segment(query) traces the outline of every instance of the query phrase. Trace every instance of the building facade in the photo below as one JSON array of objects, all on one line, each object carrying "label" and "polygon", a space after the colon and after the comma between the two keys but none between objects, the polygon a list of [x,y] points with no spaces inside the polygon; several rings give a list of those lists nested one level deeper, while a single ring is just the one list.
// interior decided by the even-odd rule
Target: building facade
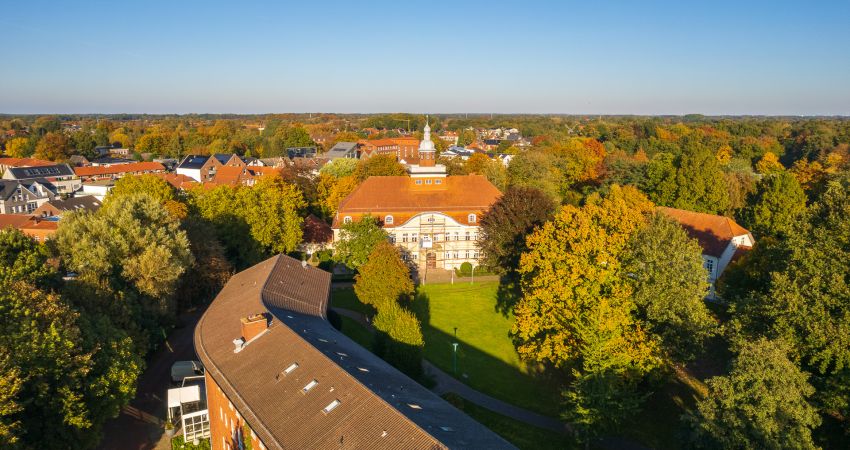
[{"label": "building facade", "polygon": [[31,214],[44,204],[56,198],[55,187],[45,180],[33,179],[20,181],[12,180],[0,180],[0,214]]},{"label": "building facade", "polygon": [[370,177],[341,202],[333,223],[334,242],[341,240],[343,225],[367,216],[375,217],[387,232],[390,240],[401,249],[403,257],[421,271],[431,269],[455,269],[467,262],[476,267],[483,256],[477,246],[480,217],[501,195],[498,189],[484,177],[479,175],[447,176],[445,167],[436,163],[436,151],[430,135],[430,127],[426,124],[424,137],[418,148],[418,164],[408,165],[409,176]]}]

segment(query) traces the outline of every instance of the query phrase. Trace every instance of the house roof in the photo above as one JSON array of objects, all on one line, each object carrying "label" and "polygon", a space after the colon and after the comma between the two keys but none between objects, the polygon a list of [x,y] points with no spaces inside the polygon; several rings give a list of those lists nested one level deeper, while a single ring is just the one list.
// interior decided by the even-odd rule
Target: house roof
[{"label": "house roof", "polygon": [[78,167],[73,170],[77,176],[86,176],[109,175],[138,172],[161,171],[165,171],[165,167],[161,163],[155,162],[135,162],[127,164],[118,164],[106,166],[94,166]]},{"label": "house roof", "polygon": [[101,201],[95,197],[90,195],[85,195],[83,196],[73,197],[66,199],[58,199],[46,202],[45,204],[48,204],[59,210],[64,212],[71,211],[84,210],[93,212],[98,210],[101,206]]},{"label": "house roof", "polygon": [[31,158],[24,158],[2,157],[0,160],[0,166],[17,167],[27,167],[50,166],[55,164],[54,162],[48,161]]},{"label": "house roof", "polygon": [[8,170],[15,179],[21,180],[26,179],[41,178],[65,176],[73,176],[74,172],[68,164],[54,164],[52,165],[47,165],[31,167],[10,167]]},{"label": "house roof", "polygon": [[[509,443],[456,409],[335,329],[325,318],[330,286],[330,274],[280,254],[233,276],[210,305],[195,329],[195,347],[207,371],[267,448],[366,448],[375,449],[514,448]],[[235,353],[232,340],[241,336],[240,319],[258,313],[265,313],[272,319],[269,329]],[[309,393],[302,390],[311,380],[319,383]],[[322,411],[335,400],[339,403],[331,411]],[[283,371],[295,363],[296,368],[288,373]]]},{"label": "house roof", "polygon": [[54,232],[58,229],[58,222],[50,220],[43,220],[37,217],[29,215],[13,214],[0,214],[0,230],[11,227],[21,230],[26,230]]},{"label": "house roof", "polygon": [[51,183],[45,179],[41,178],[35,178],[37,179],[21,180],[0,180],[0,200],[5,200],[14,195],[17,190],[18,186],[22,186],[28,190],[33,191],[33,184],[40,184],[50,191],[54,193],[56,192],[56,187]]},{"label": "house roof", "polygon": [[247,168],[242,166],[224,166],[217,169],[213,181],[214,183],[219,184],[236,185],[241,183],[245,179],[253,178],[252,174],[248,172]]},{"label": "house roof", "polygon": [[189,189],[197,183],[194,179],[188,176],[183,174],[169,173],[158,173],[154,174],[151,174],[162,179],[170,184],[174,187],[178,189]]},{"label": "house roof", "polygon": [[699,242],[705,254],[719,258],[734,237],[745,235],[751,236],[749,231],[738,224],[733,220],[724,216],[696,212],[666,207],[658,207],[658,211],[675,220],[682,225],[688,234]]},{"label": "house roof", "polygon": [[206,162],[210,157],[206,155],[187,155],[180,163],[177,167],[179,169],[200,169]]},{"label": "house roof", "polygon": [[501,195],[500,191],[482,175],[463,175],[461,176],[449,176],[443,179],[442,186],[424,189],[414,183],[414,179],[406,176],[378,176],[368,178],[341,202],[339,212],[356,212],[367,213],[373,211],[406,211],[415,212],[438,211],[481,210],[489,208]]}]

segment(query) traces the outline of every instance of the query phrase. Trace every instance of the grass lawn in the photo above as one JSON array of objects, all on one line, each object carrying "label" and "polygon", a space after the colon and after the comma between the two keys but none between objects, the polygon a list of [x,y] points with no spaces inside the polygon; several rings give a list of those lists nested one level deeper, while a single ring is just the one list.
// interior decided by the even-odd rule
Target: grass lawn
[{"label": "grass lawn", "polygon": [[365,314],[371,317],[376,313],[375,309],[371,306],[360,302],[352,288],[348,287],[346,288],[337,288],[332,290],[331,295],[331,306],[351,310]]},{"label": "grass lawn", "polygon": [[457,378],[477,390],[512,404],[550,416],[557,416],[560,398],[557,385],[540,372],[541,368],[522,363],[509,336],[514,317],[506,317],[495,310],[498,282],[486,282],[471,285],[465,283],[424,285],[419,287],[413,309],[422,322],[425,342],[424,357],[449,374],[453,374],[452,345],[454,338],[454,329],[457,328]]},{"label": "grass lawn", "polygon": [[522,450],[565,450],[581,448],[571,438],[548,430],[537,428],[491,411],[485,408],[480,407],[454,394],[446,394],[444,398],[468,415],[480,423],[501,436]]}]

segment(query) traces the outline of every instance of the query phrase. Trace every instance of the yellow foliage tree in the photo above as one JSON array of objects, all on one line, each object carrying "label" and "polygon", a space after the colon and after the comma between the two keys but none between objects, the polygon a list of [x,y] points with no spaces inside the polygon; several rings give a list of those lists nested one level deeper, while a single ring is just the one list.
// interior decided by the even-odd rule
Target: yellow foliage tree
[{"label": "yellow foliage tree", "polygon": [[17,137],[10,140],[5,143],[5,154],[10,157],[21,158],[26,157],[26,147],[29,139]]},{"label": "yellow foliage tree", "polygon": [[726,166],[731,160],[732,156],[732,147],[727,144],[723,144],[718,150],[715,156],[718,161],[722,166]]},{"label": "yellow foliage tree", "polygon": [[775,153],[771,152],[766,152],[760,160],[756,164],[756,171],[761,174],[766,174],[780,171],[784,170],[784,166],[779,162],[779,158]]},{"label": "yellow foliage tree", "polygon": [[355,176],[348,176],[337,178],[332,175],[326,174],[321,174],[318,186],[318,199],[323,212],[328,217],[333,216],[337,211],[341,201],[351,193],[358,186],[359,182]]}]

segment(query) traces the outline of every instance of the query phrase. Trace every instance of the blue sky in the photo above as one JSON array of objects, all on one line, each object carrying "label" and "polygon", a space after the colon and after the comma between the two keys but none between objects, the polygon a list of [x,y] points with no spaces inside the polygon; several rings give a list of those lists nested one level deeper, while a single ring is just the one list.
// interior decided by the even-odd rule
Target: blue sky
[{"label": "blue sky", "polygon": [[0,113],[144,112],[149,113],[230,112],[235,113],[296,112],[456,112],[634,114],[850,114],[850,1],[721,1],[699,2],[611,1],[447,1],[413,2],[302,1],[297,3],[241,1],[48,2],[35,0],[20,4],[13,15],[0,16]]}]

